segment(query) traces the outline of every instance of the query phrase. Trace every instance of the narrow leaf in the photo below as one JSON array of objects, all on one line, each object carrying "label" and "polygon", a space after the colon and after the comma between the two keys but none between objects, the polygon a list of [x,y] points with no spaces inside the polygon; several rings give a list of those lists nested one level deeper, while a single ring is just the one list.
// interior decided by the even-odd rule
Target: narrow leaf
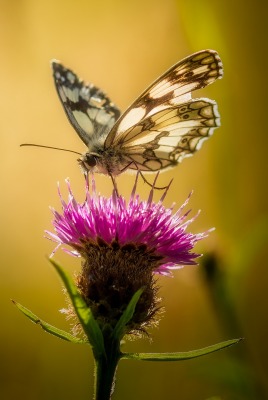
[{"label": "narrow leaf", "polygon": [[130,301],[124,312],[117,323],[114,330],[113,335],[116,339],[121,340],[124,335],[124,329],[126,325],[131,319],[133,316],[135,309],[137,303],[144,289],[140,288],[133,296]]},{"label": "narrow leaf", "polygon": [[237,343],[243,339],[241,338],[237,339],[234,339],[219,343],[211,346],[196,350],[185,352],[163,353],[123,353],[120,359],[133,359],[145,361],[179,361],[186,360],[206,355],[220,350],[231,346]]},{"label": "narrow leaf", "polygon": [[57,328],[53,326],[42,320],[33,313],[31,311],[20,304],[13,300],[12,299],[13,304],[27,317],[33,322],[36,324],[40,325],[41,328],[45,331],[55,336],[67,341],[78,344],[85,344],[89,342],[84,340],[83,340],[74,336],[67,332]]},{"label": "narrow leaf", "polygon": [[70,297],[78,318],[84,331],[88,338],[89,342],[92,346],[95,357],[98,358],[102,355],[105,354],[103,336],[100,328],[93,315],[91,311],[80,294],[72,279],[63,269],[58,263],[51,259],[48,259],[55,268],[62,280]]}]

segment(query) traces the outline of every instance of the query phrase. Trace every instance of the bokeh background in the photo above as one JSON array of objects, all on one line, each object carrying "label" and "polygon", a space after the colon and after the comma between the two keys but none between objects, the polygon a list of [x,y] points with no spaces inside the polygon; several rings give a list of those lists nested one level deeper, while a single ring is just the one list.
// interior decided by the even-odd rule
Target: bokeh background
[{"label": "bokeh background", "polygon": [[[10,298],[14,298],[45,320],[67,330],[68,324],[58,310],[66,305],[60,281],[45,258],[53,250],[53,244],[43,238],[43,229],[51,229],[51,215],[49,205],[60,208],[56,184],[60,182],[65,194],[64,179],[68,176],[79,199],[83,199],[83,179],[73,154],[34,148],[19,148],[20,143],[31,142],[83,151],[83,145],[66,119],[53,84],[49,63],[52,58],[59,59],[85,79],[103,88],[121,109],[125,108],[157,77],[178,60],[198,50],[209,48],[217,50],[222,58],[225,74],[223,79],[194,95],[206,96],[218,102],[222,125],[195,156],[185,160],[179,167],[161,175],[160,184],[175,178],[165,203],[168,207],[173,201],[180,205],[193,188],[191,206],[194,212],[202,208],[202,213],[191,228],[195,233],[214,226],[216,230],[197,249],[205,254],[199,267],[188,267],[176,272],[173,279],[160,278],[161,294],[166,311],[158,329],[151,330],[153,342],[142,340],[126,343],[125,351],[186,351],[236,337],[245,337],[244,341],[233,348],[198,359],[177,363],[147,363],[127,361],[120,362],[114,399],[221,399],[268,399],[267,295],[268,291],[267,253],[267,86],[267,4],[263,1],[162,0],[110,1],[72,0],[0,0],[0,52],[1,202],[1,330],[0,398],[5,399],[92,399],[93,361],[90,349],[58,340],[31,323],[11,304]],[[69,272],[79,271],[79,261],[59,252],[57,258]],[[128,198],[134,177],[124,174],[118,179],[119,191]],[[97,187],[102,194],[111,195],[112,185],[107,177],[97,176]],[[143,199],[148,196],[149,187],[140,183],[139,190]]]}]

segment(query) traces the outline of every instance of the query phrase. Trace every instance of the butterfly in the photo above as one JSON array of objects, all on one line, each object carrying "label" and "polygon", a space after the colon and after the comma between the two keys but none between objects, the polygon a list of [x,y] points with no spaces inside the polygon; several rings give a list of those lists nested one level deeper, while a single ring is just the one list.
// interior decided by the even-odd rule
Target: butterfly
[{"label": "butterfly", "polygon": [[65,67],[58,61],[52,60],[53,76],[57,92],[66,114],[71,124],[81,139],[87,147],[87,151],[77,160],[85,174],[91,171],[110,175],[113,178],[126,170],[137,170],[141,172],[152,172],[164,170],[175,166],[185,158],[194,154],[220,124],[219,115],[216,102],[206,98],[191,98],[192,91],[202,88],[221,78],[223,74],[222,62],[217,52],[213,50],[202,50],[183,59],[173,66],[146,89],[123,114],[102,90],[92,84],[83,82],[73,71]]}]

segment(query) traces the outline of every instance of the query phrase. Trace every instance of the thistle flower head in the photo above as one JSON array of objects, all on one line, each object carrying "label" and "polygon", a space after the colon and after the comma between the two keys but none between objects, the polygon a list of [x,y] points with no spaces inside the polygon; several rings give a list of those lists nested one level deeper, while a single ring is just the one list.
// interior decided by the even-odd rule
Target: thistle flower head
[{"label": "thistle flower head", "polygon": [[145,288],[129,326],[129,331],[143,329],[148,322],[152,322],[158,308],[157,290],[155,274],[170,275],[172,269],[180,268],[185,265],[196,264],[196,259],[199,255],[192,251],[197,241],[207,236],[208,232],[196,234],[187,232],[188,225],[196,218],[187,219],[189,212],[184,212],[184,208],[188,203],[189,197],[177,212],[173,212],[173,207],[167,208],[162,204],[166,193],[159,202],[153,202],[153,188],[147,200],[141,200],[136,191],[136,183],[128,203],[122,196],[117,196],[115,192],[107,198],[96,193],[94,181],[92,181],[92,193],[86,186],[86,200],[80,204],[76,201],[68,181],[69,198],[66,204],[61,195],[62,213],[53,210],[54,218],[53,224],[55,232],[47,232],[50,238],[57,243],[56,249],[67,244],[71,249],[71,254],[82,257],[82,271],[77,280],[77,285],[101,326],[108,324],[114,326],[133,295],[141,287]]}]

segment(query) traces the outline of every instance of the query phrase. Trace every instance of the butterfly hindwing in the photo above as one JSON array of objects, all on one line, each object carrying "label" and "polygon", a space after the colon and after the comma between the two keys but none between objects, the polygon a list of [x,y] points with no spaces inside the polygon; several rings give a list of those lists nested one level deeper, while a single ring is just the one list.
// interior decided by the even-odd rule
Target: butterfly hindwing
[{"label": "butterfly hindwing", "polygon": [[160,170],[175,165],[185,157],[193,155],[195,151],[199,150],[203,142],[212,134],[214,129],[219,125],[219,116],[216,103],[211,100],[205,99],[196,99],[176,107],[167,108],[148,117],[126,131],[124,135],[121,135],[117,145],[122,147],[122,152],[126,154],[130,163],[132,163],[129,168],[150,172]]},{"label": "butterfly hindwing", "polygon": [[65,111],[69,120],[83,142],[89,147],[94,140],[98,140],[102,137],[105,138],[114,125],[120,114],[120,111],[101,90],[92,84],[86,84],[81,80],[70,70],[57,61],[53,60],[52,62],[53,74],[56,88]]}]

